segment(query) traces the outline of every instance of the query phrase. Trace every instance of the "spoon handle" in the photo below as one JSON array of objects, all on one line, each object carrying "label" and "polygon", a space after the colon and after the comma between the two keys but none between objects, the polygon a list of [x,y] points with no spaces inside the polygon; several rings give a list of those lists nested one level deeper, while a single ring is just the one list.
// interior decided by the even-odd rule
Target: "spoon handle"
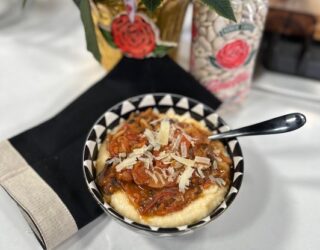
[{"label": "spoon handle", "polygon": [[303,126],[306,122],[306,118],[303,114],[299,113],[293,113],[271,119],[263,122],[233,130],[228,131],[207,137],[212,140],[244,136],[261,135],[272,134],[276,134],[289,132],[297,129]]}]

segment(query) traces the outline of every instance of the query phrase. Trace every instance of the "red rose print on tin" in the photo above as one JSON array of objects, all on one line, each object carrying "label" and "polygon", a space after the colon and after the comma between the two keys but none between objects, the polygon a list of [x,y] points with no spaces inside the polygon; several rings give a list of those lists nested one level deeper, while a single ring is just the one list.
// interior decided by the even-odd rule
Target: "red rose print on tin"
[{"label": "red rose print on tin", "polygon": [[127,13],[122,13],[115,17],[112,22],[110,26],[106,27],[107,26],[100,25],[100,30],[106,41],[110,47],[121,50],[122,53],[127,56],[138,59],[142,59],[148,57],[161,57],[167,54],[170,49],[178,45],[174,42],[161,41],[159,38],[159,30],[155,24],[145,15],[141,13],[136,13],[133,20],[131,20]]},{"label": "red rose print on tin", "polygon": [[144,58],[154,50],[156,46],[156,38],[155,33],[150,24],[144,20],[142,16],[136,14],[133,22],[129,21],[129,16],[126,14],[122,14],[114,19],[111,26],[111,32],[113,39],[115,45],[125,54],[131,57],[138,58]]},{"label": "red rose print on tin", "polygon": [[223,68],[228,69],[233,69],[238,68],[238,67],[248,63],[252,56],[249,56],[250,52],[250,48],[246,41],[242,40],[236,40],[227,44],[218,51],[216,55],[216,58],[212,57],[210,57],[210,61],[214,66]]}]

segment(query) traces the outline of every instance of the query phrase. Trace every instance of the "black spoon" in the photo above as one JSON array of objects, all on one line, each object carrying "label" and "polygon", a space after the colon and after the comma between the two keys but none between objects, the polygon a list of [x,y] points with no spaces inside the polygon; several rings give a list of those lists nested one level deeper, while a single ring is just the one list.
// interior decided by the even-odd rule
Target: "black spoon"
[{"label": "black spoon", "polygon": [[259,135],[276,134],[289,132],[297,129],[303,126],[306,122],[306,118],[303,114],[299,113],[293,113],[289,114],[275,118],[259,123],[241,128],[228,131],[213,135],[207,137],[212,140],[216,140],[219,139],[236,137],[245,136]]}]

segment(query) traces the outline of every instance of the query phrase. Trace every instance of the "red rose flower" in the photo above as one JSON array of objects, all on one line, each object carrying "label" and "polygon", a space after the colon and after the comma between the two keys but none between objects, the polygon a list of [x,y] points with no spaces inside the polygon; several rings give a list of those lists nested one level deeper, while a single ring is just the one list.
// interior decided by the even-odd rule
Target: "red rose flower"
[{"label": "red rose flower", "polygon": [[111,26],[111,33],[113,37],[114,42],[119,49],[125,54],[131,57],[138,58],[142,59],[152,52],[156,46],[156,41],[155,34],[150,24],[144,20],[142,16],[136,14],[134,22],[130,22],[128,15],[122,14],[114,19]]},{"label": "red rose flower", "polygon": [[231,69],[236,68],[244,64],[248,56],[250,50],[249,46],[245,41],[241,40],[236,40],[227,44],[221,49],[218,52],[216,58],[218,64],[224,68]]}]

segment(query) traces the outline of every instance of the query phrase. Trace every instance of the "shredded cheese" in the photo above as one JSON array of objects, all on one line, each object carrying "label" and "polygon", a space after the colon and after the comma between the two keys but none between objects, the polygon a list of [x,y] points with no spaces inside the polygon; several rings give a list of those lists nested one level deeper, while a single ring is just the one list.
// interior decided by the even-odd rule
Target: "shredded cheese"
[{"label": "shredded cheese", "polygon": [[183,167],[183,163],[182,165],[181,163],[176,161],[172,166],[175,168],[178,168],[176,169]]},{"label": "shredded cheese", "polygon": [[210,159],[206,157],[204,157],[196,156],[195,159],[195,166],[200,169],[206,169],[210,167]]},{"label": "shredded cheese", "polygon": [[149,123],[152,125],[154,125],[160,122],[160,120],[161,122],[163,118],[159,118],[159,119],[154,120]]},{"label": "shredded cheese", "polygon": [[170,124],[170,128],[169,141],[173,141],[175,132],[176,130],[175,126],[171,125]]},{"label": "shredded cheese", "polygon": [[207,169],[211,166],[206,164],[195,163],[195,167],[197,167],[199,169]]},{"label": "shredded cheese", "polygon": [[144,163],[144,167],[147,169],[149,169],[150,165],[150,159],[148,158],[139,157],[138,160]]},{"label": "shredded cheese", "polygon": [[214,170],[217,170],[218,169],[218,165],[216,161],[214,160],[213,159],[212,166]]},{"label": "shredded cheese", "polygon": [[205,178],[205,176],[201,169],[198,168],[197,171],[199,174],[201,178]]},{"label": "shredded cheese", "polygon": [[161,121],[160,128],[160,129],[157,135],[157,141],[159,144],[164,146],[168,144],[169,140],[170,130],[170,123],[168,119],[164,119]]},{"label": "shredded cheese", "polygon": [[126,153],[124,152],[120,153],[117,155],[121,158],[125,158],[126,157]]},{"label": "shredded cheese", "polygon": [[169,175],[174,175],[175,171],[173,167],[169,167],[168,169],[167,167],[167,171],[169,172]]},{"label": "shredded cheese", "polygon": [[169,167],[168,169],[167,167],[168,177],[168,181],[170,182],[174,181],[175,177],[176,179],[177,174],[174,169],[173,167]]},{"label": "shredded cheese", "polygon": [[172,159],[170,155],[171,154],[167,154],[167,156],[166,157],[162,159],[162,163],[167,164],[171,164],[172,163]]},{"label": "shredded cheese", "polygon": [[182,142],[180,146],[181,150],[181,156],[185,158],[187,157],[187,147],[185,142]]},{"label": "shredded cheese", "polygon": [[163,178],[162,174],[156,171],[155,172],[155,173],[158,178],[162,184],[165,184],[165,182]]},{"label": "shredded cheese", "polygon": [[189,141],[190,142],[193,147],[194,145],[194,139],[186,133],[183,131],[182,132],[182,133],[185,139]]},{"label": "shredded cheese", "polygon": [[170,155],[168,154],[164,151],[163,151],[159,154],[160,155],[154,158],[157,160],[161,160],[167,157],[168,156]]},{"label": "shredded cheese", "polygon": [[146,173],[153,179],[155,183],[158,183],[158,180],[155,174],[149,170],[145,170]]},{"label": "shredded cheese", "polygon": [[130,157],[132,158],[128,158],[124,160],[116,166],[116,171],[119,172],[123,170],[124,169],[130,169],[134,166],[133,165],[137,163],[137,161],[136,157]]},{"label": "shredded cheese", "polygon": [[172,144],[172,149],[171,147],[172,151],[176,151],[179,147],[182,137],[182,136],[180,133],[174,140]]},{"label": "shredded cheese", "polygon": [[211,175],[210,174],[209,178],[211,181],[211,182],[216,184],[220,187],[224,186],[226,184],[224,180],[221,178],[217,178]]},{"label": "shredded cheese", "polygon": [[195,162],[198,163],[206,165],[210,165],[210,159],[206,157],[204,157],[196,156],[195,158]]},{"label": "shredded cheese", "polygon": [[132,153],[129,154],[129,158],[132,157],[139,157],[149,150],[150,149],[146,146],[142,146],[144,147],[134,149]]},{"label": "shredded cheese", "polygon": [[144,135],[147,139],[150,145],[151,145],[155,148],[158,148],[159,146],[159,145],[156,140],[155,135],[155,133],[148,129],[145,129],[144,134]]},{"label": "shredded cheese", "polygon": [[187,166],[184,171],[179,177],[179,191],[184,193],[185,191],[188,187],[190,183],[190,178],[191,178],[194,171],[194,170],[191,166]]},{"label": "shredded cheese", "polygon": [[184,129],[179,126],[176,125],[176,129],[179,129],[186,140],[188,140],[192,146],[196,145],[194,143],[195,139],[193,138],[184,131]]},{"label": "shredded cheese", "polygon": [[121,162],[120,158],[116,157],[106,160],[106,162],[105,162],[107,165],[112,164],[117,164]]},{"label": "shredded cheese", "polygon": [[184,165],[192,167],[192,165],[193,167],[195,162],[192,160],[181,157],[171,153],[170,156],[175,160],[179,162]]}]

